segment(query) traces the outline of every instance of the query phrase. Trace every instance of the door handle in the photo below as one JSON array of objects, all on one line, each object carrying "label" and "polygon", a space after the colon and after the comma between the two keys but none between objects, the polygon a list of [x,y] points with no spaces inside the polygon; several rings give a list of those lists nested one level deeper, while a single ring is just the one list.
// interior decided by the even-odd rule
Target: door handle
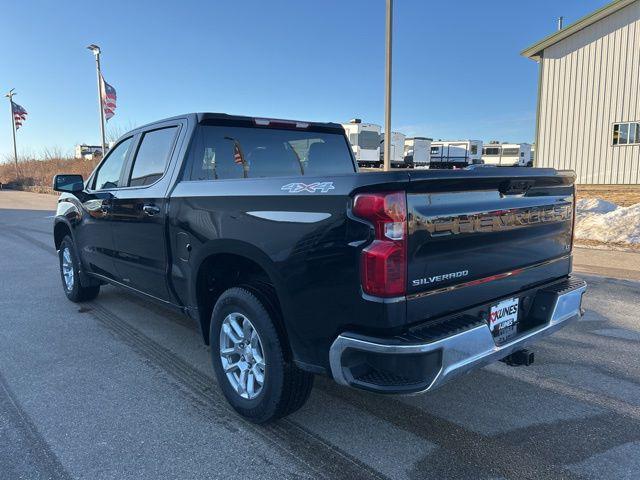
[{"label": "door handle", "polygon": [[144,213],[149,216],[153,216],[160,213],[160,208],[154,205],[144,205],[143,208]]}]

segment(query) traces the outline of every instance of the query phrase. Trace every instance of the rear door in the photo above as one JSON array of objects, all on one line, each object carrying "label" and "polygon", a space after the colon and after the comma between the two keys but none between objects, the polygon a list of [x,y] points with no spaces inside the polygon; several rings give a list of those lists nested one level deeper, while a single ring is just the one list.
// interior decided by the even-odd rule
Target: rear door
[{"label": "rear door", "polygon": [[180,131],[183,125],[179,122],[156,125],[151,129],[140,132],[137,137],[135,153],[131,155],[125,174],[126,187],[117,192],[112,202],[113,230],[116,254],[115,261],[118,273],[123,283],[142,292],[163,300],[170,300],[167,278],[168,259],[165,224],[167,207],[166,200],[170,177],[167,173]]}]

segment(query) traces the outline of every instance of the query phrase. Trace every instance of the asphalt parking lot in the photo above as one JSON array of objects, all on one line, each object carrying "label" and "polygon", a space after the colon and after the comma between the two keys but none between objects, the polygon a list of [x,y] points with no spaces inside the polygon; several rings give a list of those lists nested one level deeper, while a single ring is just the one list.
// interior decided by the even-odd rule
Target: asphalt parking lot
[{"label": "asphalt parking lot", "polygon": [[640,282],[581,273],[589,284],[585,318],[537,345],[535,365],[515,368],[499,363],[470,374],[428,395],[405,397],[384,397],[339,387],[328,379],[318,377],[310,401],[295,415],[263,428],[243,421],[228,408],[214,382],[207,349],[190,319],[112,287],[104,287],[97,300],[79,306],[68,302],[62,291],[51,233],[53,201],[33,194],[0,191],[0,479],[315,478],[465,479],[534,478],[640,479],[640,321],[638,317]]}]

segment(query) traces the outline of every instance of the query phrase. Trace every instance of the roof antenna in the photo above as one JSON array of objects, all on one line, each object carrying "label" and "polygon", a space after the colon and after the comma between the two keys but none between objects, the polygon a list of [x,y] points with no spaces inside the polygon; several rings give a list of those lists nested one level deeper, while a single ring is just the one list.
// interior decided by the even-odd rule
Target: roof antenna
[{"label": "roof antenna", "polygon": [[563,26],[563,21],[564,17],[563,16],[559,16],[557,20],[557,29],[558,31],[562,30]]}]

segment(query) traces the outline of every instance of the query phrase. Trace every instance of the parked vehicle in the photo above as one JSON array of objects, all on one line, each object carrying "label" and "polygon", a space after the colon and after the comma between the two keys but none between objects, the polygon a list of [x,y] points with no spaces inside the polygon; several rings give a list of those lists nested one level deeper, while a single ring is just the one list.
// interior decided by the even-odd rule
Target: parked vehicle
[{"label": "parked vehicle", "polygon": [[[413,166],[405,163],[404,152],[405,135],[398,132],[391,132],[390,164],[391,168],[411,168]],[[380,138],[380,163],[384,164],[384,143],[386,139],[386,135],[383,133]]]},{"label": "parked vehicle", "polygon": [[340,384],[380,393],[413,393],[431,390],[466,371],[502,359],[511,364],[529,364],[534,357],[522,348],[580,317],[585,282],[571,277],[575,174],[551,169],[485,168],[456,171],[399,171],[358,174],[351,148],[340,124],[279,120],[201,113],[171,118],[138,128],[122,136],[85,182],[80,175],[55,175],[54,190],[61,192],[52,228],[64,293],[73,303],[94,299],[104,284],[113,284],[185,313],[197,323],[207,344],[219,388],[236,411],[254,422],[264,422],[292,413],[307,401],[315,374],[327,374]]},{"label": "parked vehicle", "polygon": [[430,158],[430,168],[438,169],[464,168],[471,165],[482,163],[482,141],[476,140],[463,140],[461,141],[436,141],[431,143]]},{"label": "parked vehicle", "polygon": [[342,124],[352,147],[353,152],[358,165],[367,168],[377,168],[381,167],[380,155],[381,149],[380,143],[381,137],[381,126],[374,124],[364,123],[359,119],[353,119],[348,123]]},{"label": "parked vehicle", "polygon": [[430,162],[430,151],[432,139],[424,137],[413,137],[405,139],[404,150],[405,165],[412,165],[412,168],[428,167]]},{"label": "parked vehicle", "polygon": [[532,157],[531,144],[525,143],[513,144],[501,143],[491,143],[483,147],[482,152],[482,159],[484,163],[488,165],[529,167],[532,166]]}]

